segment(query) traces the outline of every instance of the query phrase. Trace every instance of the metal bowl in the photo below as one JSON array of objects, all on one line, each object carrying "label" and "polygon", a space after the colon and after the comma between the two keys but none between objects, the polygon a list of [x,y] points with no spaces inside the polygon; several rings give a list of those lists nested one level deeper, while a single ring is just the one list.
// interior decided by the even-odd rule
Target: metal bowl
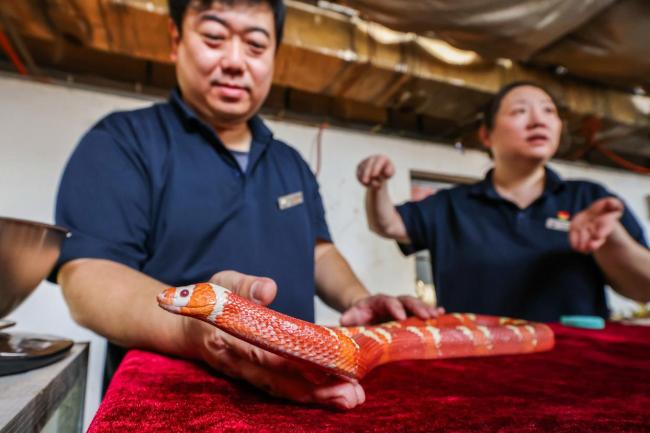
[{"label": "metal bowl", "polygon": [[0,217],[0,318],[4,317],[22,303],[51,271],[59,256],[62,242],[68,235],[68,231],[60,227],[31,221]]}]

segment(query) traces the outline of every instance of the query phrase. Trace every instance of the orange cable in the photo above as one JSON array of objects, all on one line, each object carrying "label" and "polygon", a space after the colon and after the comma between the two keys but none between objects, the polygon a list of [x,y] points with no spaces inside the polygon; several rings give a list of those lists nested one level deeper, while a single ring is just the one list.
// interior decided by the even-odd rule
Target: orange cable
[{"label": "orange cable", "polygon": [[28,71],[18,56],[15,52],[9,40],[0,28],[0,45],[6,53],[14,66],[21,75],[28,75]]},{"label": "orange cable", "polygon": [[650,168],[633,163],[625,159],[611,150],[605,148],[601,145],[595,142],[594,146],[598,151],[613,162],[621,167],[633,172],[640,174],[650,175]]},{"label": "orange cable", "polygon": [[591,149],[596,149],[603,155],[617,165],[627,170],[640,174],[650,175],[650,168],[639,165],[625,159],[611,150],[606,148],[596,140],[595,135],[603,128],[602,120],[594,116],[590,116],[584,119],[581,130],[586,139],[586,143],[584,147],[580,149],[571,156],[576,159],[577,159],[583,156]]}]

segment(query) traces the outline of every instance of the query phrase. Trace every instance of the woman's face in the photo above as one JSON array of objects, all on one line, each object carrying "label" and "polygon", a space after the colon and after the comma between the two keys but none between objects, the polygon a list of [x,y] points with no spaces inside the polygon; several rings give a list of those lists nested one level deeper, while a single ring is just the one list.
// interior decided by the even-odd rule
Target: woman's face
[{"label": "woman's face", "polygon": [[549,160],[555,153],[559,145],[562,123],[558,115],[557,108],[549,95],[540,88],[524,85],[513,89],[505,95],[495,116],[493,130],[482,132],[482,141],[492,152],[496,161],[515,160],[524,160],[544,163]]}]

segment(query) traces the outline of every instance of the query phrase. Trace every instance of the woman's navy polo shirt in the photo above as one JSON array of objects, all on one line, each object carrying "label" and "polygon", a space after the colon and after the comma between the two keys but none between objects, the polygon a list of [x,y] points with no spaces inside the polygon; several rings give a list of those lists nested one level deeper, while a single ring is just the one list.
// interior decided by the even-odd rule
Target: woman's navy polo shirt
[{"label": "woman's navy polo shirt", "polygon": [[[526,209],[520,209],[513,203],[499,196],[492,183],[490,171],[480,183],[443,190],[418,202],[406,203],[396,208],[404,221],[412,245],[399,245],[405,254],[425,249],[430,250],[433,275],[439,304],[451,312],[469,312],[517,317],[541,321],[556,321],[564,314],[584,314],[608,317],[604,288],[606,280],[592,255],[586,255],[573,251],[569,243],[565,220],[588,207],[594,200],[613,195],[600,185],[584,181],[565,181],[547,167],[545,188],[542,195]],[[647,247],[642,228],[627,207],[621,222],[635,240]]]},{"label": "woman's navy polo shirt", "polygon": [[202,122],[174,90],[169,101],[136,111],[113,113],[102,120],[84,136],[69,160],[61,181],[56,208],[56,223],[71,230],[72,235],[64,244],[57,268],[67,261],[79,258],[102,258],[125,264],[170,285],[183,285],[207,280],[216,272],[229,269],[274,279],[278,286],[277,296],[271,307],[286,314],[310,321],[314,321],[314,250],[317,239],[331,241],[317,182],[310,169],[295,149],[273,138],[272,133],[256,115],[249,123],[253,138],[247,170],[243,172],[233,156],[223,145],[212,129]]}]

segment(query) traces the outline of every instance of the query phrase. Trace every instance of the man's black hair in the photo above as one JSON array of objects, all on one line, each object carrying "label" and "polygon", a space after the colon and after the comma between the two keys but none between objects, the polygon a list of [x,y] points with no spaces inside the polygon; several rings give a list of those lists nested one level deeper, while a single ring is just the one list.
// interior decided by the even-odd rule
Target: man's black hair
[{"label": "man's black hair", "polygon": [[168,4],[169,14],[176,26],[180,34],[182,34],[182,22],[187,9],[191,3],[195,1],[205,8],[209,8],[213,2],[217,2],[231,6],[238,2],[254,5],[267,2],[273,11],[276,37],[276,47],[279,47],[282,40],[285,17],[285,8],[283,0],[168,0]]}]

